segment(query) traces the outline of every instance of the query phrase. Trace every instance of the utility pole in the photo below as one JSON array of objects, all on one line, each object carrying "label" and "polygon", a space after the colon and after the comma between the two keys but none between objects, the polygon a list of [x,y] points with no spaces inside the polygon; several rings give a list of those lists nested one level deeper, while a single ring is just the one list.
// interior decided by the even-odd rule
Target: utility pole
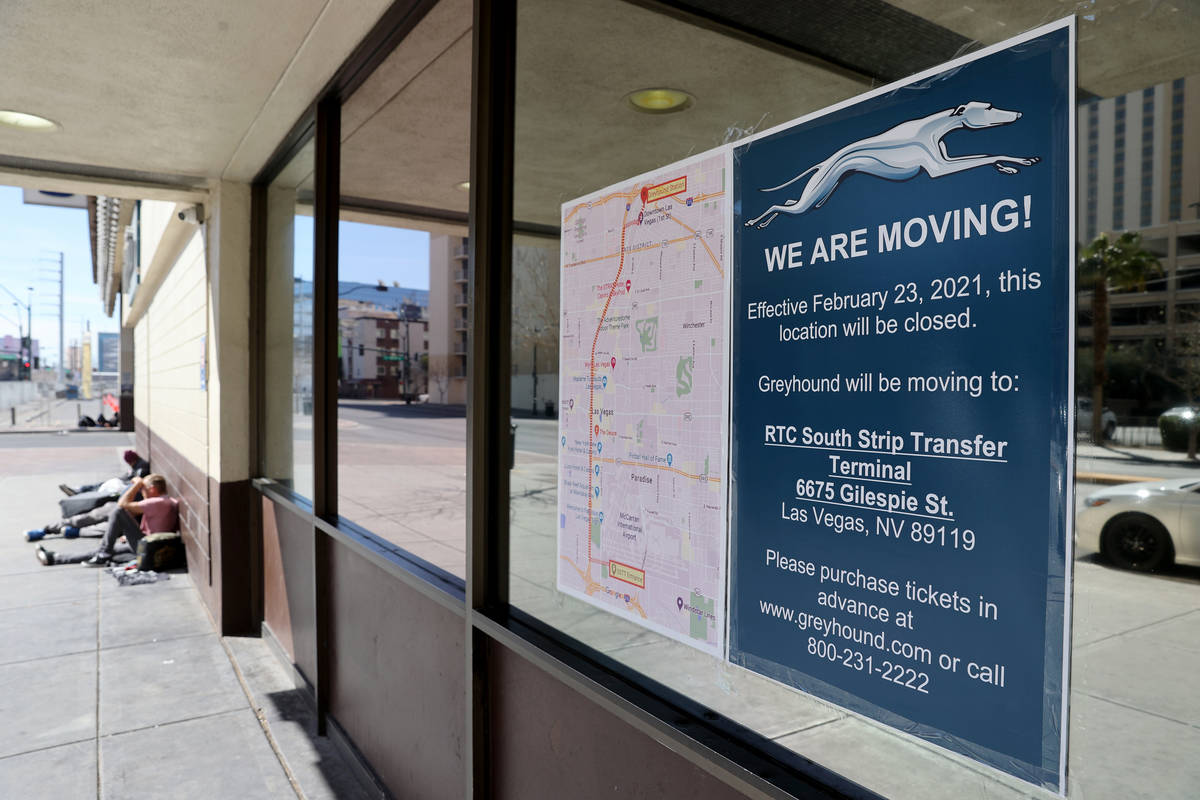
[{"label": "utility pole", "polygon": [[25,337],[29,339],[25,344],[25,378],[34,379],[34,287],[25,287],[29,292],[29,300],[25,302]]},{"label": "utility pole", "polygon": [[[65,368],[64,331],[65,263],[65,255],[63,251],[57,251],[57,259],[52,258],[42,258],[38,260],[44,263],[53,263],[57,261],[58,274],[57,279],[59,285],[58,308],[59,323],[57,381],[60,386],[65,385]],[[47,274],[53,267],[45,267],[40,270],[43,276],[40,280],[55,280]]]},{"label": "utility pole", "polygon": [[59,254],[59,326],[57,382],[60,386],[65,384],[64,357],[65,353],[64,348],[64,254],[61,250]]}]

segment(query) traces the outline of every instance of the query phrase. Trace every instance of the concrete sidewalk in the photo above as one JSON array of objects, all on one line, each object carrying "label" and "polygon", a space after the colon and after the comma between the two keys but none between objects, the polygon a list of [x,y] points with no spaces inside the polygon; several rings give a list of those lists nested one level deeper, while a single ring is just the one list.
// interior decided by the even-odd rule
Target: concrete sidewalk
[{"label": "concrete sidewalk", "polygon": [[1185,452],[1174,452],[1154,447],[1131,447],[1111,444],[1097,445],[1081,438],[1076,444],[1076,479],[1083,482],[1105,484],[1115,484],[1144,481],[1167,477],[1183,477],[1187,470],[1196,469],[1200,479],[1200,462],[1189,460]]},{"label": "concrete sidewalk", "polygon": [[[77,565],[41,566],[19,532],[50,522],[58,511],[58,482],[79,483],[118,473],[120,451],[132,445],[132,436],[117,434],[0,438],[0,505],[10,511],[0,535],[0,733],[0,797],[11,798],[355,798],[372,796],[329,740],[315,737],[312,708],[262,639],[220,638],[186,571],[159,583],[121,587],[107,571]],[[48,538],[46,547],[67,553],[93,550],[98,540]]]}]

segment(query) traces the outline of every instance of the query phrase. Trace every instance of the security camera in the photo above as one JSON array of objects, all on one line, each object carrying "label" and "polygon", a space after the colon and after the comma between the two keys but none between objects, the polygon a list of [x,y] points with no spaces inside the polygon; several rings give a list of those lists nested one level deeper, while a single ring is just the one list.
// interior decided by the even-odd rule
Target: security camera
[{"label": "security camera", "polygon": [[177,217],[182,221],[189,224],[198,225],[203,221],[203,210],[201,205],[193,205],[178,212]]}]

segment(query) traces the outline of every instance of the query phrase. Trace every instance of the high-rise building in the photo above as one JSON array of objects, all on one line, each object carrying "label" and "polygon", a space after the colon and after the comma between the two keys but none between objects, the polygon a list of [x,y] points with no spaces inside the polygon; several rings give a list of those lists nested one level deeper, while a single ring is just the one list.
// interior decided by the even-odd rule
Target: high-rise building
[{"label": "high-rise building", "polygon": [[[1191,330],[1200,319],[1200,146],[1200,75],[1172,80],[1121,95],[1081,104],[1078,117],[1077,240],[1085,246],[1101,233],[1138,232],[1144,248],[1158,257],[1161,274],[1148,280],[1143,291],[1115,291],[1110,297],[1110,335],[1114,351],[1152,341],[1157,348],[1171,348],[1182,330]],[[1077,341],[1086,346],[1092,339],[1091,292],[1080,286]],[[1115,407],[1124,412],[1120,398],[1112,399]]]},{"label": "high-rise building", "polygon": [[465,237],[441,235],[430,236],[429,349],[429,400],[434,403],[453,404],[465,404],[467,397],[467,381],[466,374],[469,321],[468,310],[468,241]]},{"label": "high-rise building", "polygon": [[1078,239],[1086,243],[1102,232],[1142,229],[1175,221],[1197,219],[1200,210],[1200,148],[1186,147],[1184,143],[1200,141],[1200,75],[1176,79],[1118,96],[1081,104],[1078,117]]},{"label": "high-rise building", "polygon": [[119,371],[120,353],[120,334],[100,332],[97,334],[98,350],[98,372],[115,373]]}]

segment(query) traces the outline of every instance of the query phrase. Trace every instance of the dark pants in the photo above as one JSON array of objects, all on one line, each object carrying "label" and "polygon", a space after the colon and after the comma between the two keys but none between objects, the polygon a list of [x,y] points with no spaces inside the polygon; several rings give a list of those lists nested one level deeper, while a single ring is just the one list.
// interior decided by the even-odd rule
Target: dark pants
[{"label": "dark pants", "polygon": [[44,526],[45,533],[61,533],[64,527],[69,526],[81,529],[90,526],[106,522],[111,516],[112,512],[120,509],[115,500],[89,511],[71,516]]},{"label": "dark pants", "polygon": [[[116,552],[117,542],[121,536],[125,537],[130,550],[136,553],[137,544],[144,535],[140,529],[138,521],[126,511],[117,506],[109,516],[107,528],[103,536],[101,546],[95,551],[96,555],[110,557]],[[94,554],[86,553],[75,556],[56,556],[55,563],[60,564],[80,563],[89,559]]]},{"label": "dark pants", "polygon": [[97,553],[111,556],[115,551],[116,543],[121,536],[125,537],[129,547],[132,551],[136,552],[137,545],[143,535],[137,520],[128,512],[118,506],[109,516],[108,525]]}]

